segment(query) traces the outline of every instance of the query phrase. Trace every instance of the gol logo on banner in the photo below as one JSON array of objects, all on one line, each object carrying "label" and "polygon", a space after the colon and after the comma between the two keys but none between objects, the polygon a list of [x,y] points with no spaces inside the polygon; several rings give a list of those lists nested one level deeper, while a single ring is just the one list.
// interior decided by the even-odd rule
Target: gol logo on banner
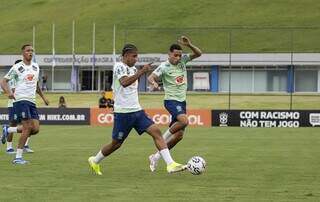
[{"label": "gol logo on banner", "polygon": [[[90,111],[91,115],[90,116],[91,118],[90,122],[92,126],[112,126],[113,124],[113,114],[112,110],[108,109],[106,109],[92,108]],[[209,110],[188,110],[187,113],[189,122],[189,126],[206,127],[211,127],[211,111]],[[163,126],[167,126],[170,124],[171,120],[171,116],[166,110],[162,109],[146,109],[145,111],[149,117],[150,118],[158,125]]]}]

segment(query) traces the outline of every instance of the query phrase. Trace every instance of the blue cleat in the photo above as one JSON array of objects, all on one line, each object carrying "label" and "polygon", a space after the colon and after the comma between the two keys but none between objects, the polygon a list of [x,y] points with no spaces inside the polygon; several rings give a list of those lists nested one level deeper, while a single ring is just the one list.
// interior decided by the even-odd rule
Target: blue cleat
[{"label": "blue cleat", "polygon": [[2,144],[5,144],[7,139],[8,133],[8,126],[7,125],[3,125],[2,128],[2,133],[1,140]]},{"label": "blue cleat", "polygon": [[6,151],[7,154],[15,154],[16,153],[14,149],[12,148],[8,149]]},{"label": "blue cleat", "polygon": [[29,162],[24,160],[21,158],[15,158],[12,162],[13,164],[17,164],[22,165],[29,163]]}]

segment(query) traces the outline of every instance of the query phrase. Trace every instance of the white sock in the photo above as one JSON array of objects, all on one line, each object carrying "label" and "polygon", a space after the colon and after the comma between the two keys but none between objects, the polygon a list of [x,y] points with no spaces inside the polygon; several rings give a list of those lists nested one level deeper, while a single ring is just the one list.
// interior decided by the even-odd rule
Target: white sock
[{"label": "white sock", "polygon": [[[170,131],[170,127],[162,136],[164,139],[167,144],[170,140],[171,140],[173,136]],[[161,155],[159,151],[155,153],[153,157],[155,161],[157,161],[161,159]]]},{"label": "white sock", "polygon": [[29,142],[30,138],[29,136],[26,141],[24,146],[27,146]]},{"label": "white sock", "polygon": [[172,139],[172,135],[170,131],[170,127],[162,136],[166,142],[167,143],[168,142]]},{"label": "white sock", "polygon": [[16,158],[22,158],[23,150],[24,149],[18,149],[20,148],[17,149]]},{"label": "white sock", "polygon": [[161,150],[160,153],[162,157],[166,163],[168,165],[169,165],[174,162],[172,158],[168,149],[168,148]]},{"label": "white sock", "polygon": [[100,150],[96,155],[94,159],[94,163],[98,163],[97,164],[105,158],[105,157]]},{"label": "white sock", "polygon": [[17,127],[9,127],[8,129],[8,133],[17,133]]},{"label": "white sock", "polygon": [[8,142],[7,140],[7,150],[12,148],[12,142]]}]

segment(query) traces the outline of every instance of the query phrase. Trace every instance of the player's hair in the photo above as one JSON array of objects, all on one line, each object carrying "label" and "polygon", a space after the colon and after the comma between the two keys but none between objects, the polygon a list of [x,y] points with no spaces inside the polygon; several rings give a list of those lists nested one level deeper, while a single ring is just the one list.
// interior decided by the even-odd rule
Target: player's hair
[{"label": "player's hair", "polygon": [[33,46],[30,44],[24,44],[21,48],[21,50],[23,50],[28,46]]},{"label": "player's hair", "polygon": [[169,50],[171,51],[169,52],[173,52],[175,50],[182,50],[181,46],[178,44],[173,44],[171,45]]},{"label": "player's hair", "polygon": [[127,53],[129,52],[138,51],[137,47],[135,45],[131,44],[125,44],[122,50],[122,56],[123,56]]},{"label": "player's hair", "polygon": [[15,61],[14,64],[16,64],[22,61],[23,60],[19,59]]}]

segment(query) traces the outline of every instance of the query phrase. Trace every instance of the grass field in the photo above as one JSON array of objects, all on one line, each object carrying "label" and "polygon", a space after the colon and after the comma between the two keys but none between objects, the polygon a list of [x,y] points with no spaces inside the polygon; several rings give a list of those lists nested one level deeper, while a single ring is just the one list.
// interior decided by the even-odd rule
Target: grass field
[{"label": "grass field", "polygon": [[199,155],[205,158],[207,162],[207,170],[203,175],[193,176],[187,172],[168,175],[165,171],[165,165],[161,161],[158,172],[153,173],[149,172],[147,156],[155,150],[151,139],[147,134],[140,137],[133,132],[129,137],[121,149],[102,162],[104,176],[94,176],[88,171],[87,158],[97,152],[101,145],[110,140],[111,128],[99,127],[92,128],[87,126],[42,126],[40,134],[31,139],[31,144],[35,154],[25,154],[25,159],[31,161],[30,165],[20,166],[15,166],[10,163],[13,157],[4,153],[5,148],[1,144],[0,163],[0,201],[145,201],[235,201],[239,202],[260,201],[293,202],[308,201],[313,202],[320,201],[320,169],[319,146],[320,142],[319,129],[315,128],[282,129],[278,128],[267,129],[263,128],[189,128],[184,139],[172,152],[175,159],[180,162],[186,162],[191,156]]},{"label": "grass field", "polygon": [[[197,0],[181,0],[173,2],[169,0],[164,0],[155,2],[150,0],[134,0],[130,1],[122,0],[30,0],[26,1],[22,0],[0,0],[0,32],[0,53],[19,53],[20,46],[27,42],[32,42],[32,27],[36,25],[36,53],[51,53],[51,25],[55,23],[55,30],[56,54],[71,53],[72,36],[71,32],[72,21],[76,20],[75,52],[90,54],[92,49],[92,23],[96,22],[96,52],[101,53],[112,53],[112,43],[113,25],[117,24],[117,48],[118,52],[125,41],[137,44],[141,52],[149,53],[160,52],[165,53],[169,44],[176,40],[179,35],[184,34],[190,36],[194,41],[205,53],[214,52],[229,52],[229,29],[184,29],[188,27],[211,27],[215,26],[288,27],[296,26],[301,27],[319,25],[319,13],[320,5],[318,0],[283,0],[279,1],[259,0]],[[234,29],[232,33],[232,52],[291,52],[291,33],[285,29],[253,30],[255,29],[243,30]],[[293,50],[297,52],[306,51],[319,52],[320,43],[318,39],[320,29],[297,29],[292,33],[294,38]],[[142,27],[167,28],[158,30],[154,29],[134,30]],[[127,28],[127,36],[124,35]]]},{"label": "grass field", "polygon": [[[267,95],[241,95],[237,94],[231,96],[231,109],[289,109],[290,105],[290,95],[277,95],[273,94]],[[51,103],[49,107],[57,107],[60,95],[65,97],[68,107],[98,107],[98,100],[101,94],[97,93],[80,93],[75,94],[71,93],[45,93]],[[220,94],[208,94],[190,93],[187,97],[188,108],[193,109],[228,109],[228,95]],[[292,105],[293,109],[320,109],[320,94],[314,94],[310,95],[294,95],[292,99],[293,103]],[[143,108],[163,108],[163,94],[140,94],[139,96],[141,104]],[[7,107],[7,97],[0,95],[0,106]],[[45,107],[41,99],[37,97],[37,105],[40,107]]]}]

